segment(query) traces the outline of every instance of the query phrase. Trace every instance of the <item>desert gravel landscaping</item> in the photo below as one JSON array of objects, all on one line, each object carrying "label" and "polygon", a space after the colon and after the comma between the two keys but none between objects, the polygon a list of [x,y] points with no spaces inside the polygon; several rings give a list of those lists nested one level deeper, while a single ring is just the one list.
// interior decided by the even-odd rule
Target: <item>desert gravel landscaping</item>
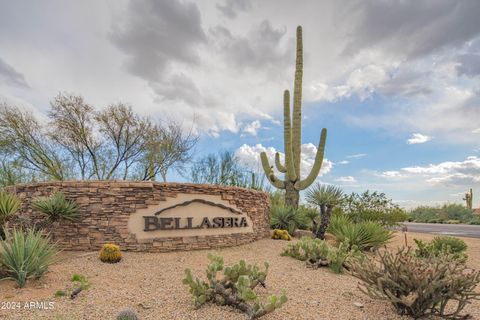
[{"label": "desert gravel landscaping", "polygon": [[[142,319],[246,319],[245,315],[231,308],[207,305],[195,311],[186,286],[181,283],[185,268],[191,267],[196,275],[203,276],[207,260],[207,251],[199,251],[164,253],[140,253],[126,252],[122,261],[117,264],[105,264],[98,260],[97,253],[62,252],[61,256],[62,260],[51,267],[49,272],[41,280],[29,282],[26,288],[17,289],[13,281],[0,281],[0,297],[2,301],[22,302],[22,310],[0,310],[0,319],[114,319],[120,309],[131,308],[137,311]],[[270,264],[270,270],[267,279],[267,289],[258,289],[260,294],[278,294],[285,288],[289,300],[283,307],[261,319],[409,319],[397,315],[388,302],[376,301],[362,294],[357,287],[358,280],[346,274],[337,275],[326,269],[307,269],[303,262],[279,255],[288,242],[266,239],[245,245],[217,250],[215,252],[223,256],[227,265],[242,259],[260,264],[267,260]],[[55,291],[68,289],[73,274],[85,275],[91,285],[89,289],[80,293],[76,299],[72,300],[68,297],[54,297]],[[463,238],[468,245],[469,267],[480,269],[480,239]],[[23,310],[23,303],[29,301],[55,301],[53,310]],[[480,319],[480,301],[476,301],[464,309],[476,319]],[[429,240],[433,235],[408,233],[409,244],[413,244],[413,238]],[[404,234],[397,234],[390,246],[404,245]]]}]

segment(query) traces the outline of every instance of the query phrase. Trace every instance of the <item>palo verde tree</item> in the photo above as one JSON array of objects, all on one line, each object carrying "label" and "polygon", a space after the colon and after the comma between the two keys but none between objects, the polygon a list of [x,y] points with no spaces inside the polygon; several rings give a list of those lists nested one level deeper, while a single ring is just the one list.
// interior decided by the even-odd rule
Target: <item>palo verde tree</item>
[{"label": "palo verde tree", "polygon": [[275,153],[275,164],[279,172],[286,174],[284,181],[275,176],[272,165],[270,166],[266,153],[262,151],[261,156],[262,165],[265,173],[272,185],[279,189],[285,189],[285,204],[294,208],[298,208],[299,198],[299,192],[307,188],[314,182],[318,175],[322,165],[327,132],[325,128],[322,129],[318,148],[312,170],[306,178],[302,180],[300,176],[301,150],[301,113],[302,91],[303,65],[303,56],[302,29],[299,25],[296,31],[297,38],[296,45],[296,63],[293,104],[293,123],[291,122],[290,99],[290,91],[284,90],[284,138],[285,160],[284,164],[281,163],[279,152]]}]

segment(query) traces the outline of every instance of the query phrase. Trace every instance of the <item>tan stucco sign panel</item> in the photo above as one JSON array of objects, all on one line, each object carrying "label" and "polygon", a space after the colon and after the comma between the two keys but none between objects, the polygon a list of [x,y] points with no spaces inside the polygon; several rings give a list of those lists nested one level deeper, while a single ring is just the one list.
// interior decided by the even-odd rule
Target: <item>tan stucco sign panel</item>
[{"label": "tan stucco sign panel", "polygon": [[147,239],[169,237],[181,237],[230,234],[239,233],[253,233],[252,220],[235,206],[224,200],[219,196],[200,194],[178,194],[177,197],[169,197],[166,201],[162,201],[159,205],[152,205],[145,209],[140,209],[131,215],[127,225],[130,232],[136,235],[137,239]]}]

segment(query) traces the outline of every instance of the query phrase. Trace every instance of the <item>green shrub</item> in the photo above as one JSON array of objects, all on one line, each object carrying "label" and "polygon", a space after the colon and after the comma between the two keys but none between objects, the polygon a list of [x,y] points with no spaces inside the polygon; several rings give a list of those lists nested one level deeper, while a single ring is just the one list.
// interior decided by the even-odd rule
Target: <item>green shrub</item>
[{"label": "green shrub", "polygon": [[82,290],[87,290],[90,286],[90,284],[86,277],[82,275],[78,274],[73,274],[75,275],[72,275],[71,281],[74,282],[76,286]]},{"label": "green shrub", "polygon": [[66,293],[62,290],[57,290],[55,293],[55,297],[62,297],[66,295]]},{"label": "green shrub", "polygon": [[460,262],[466,262],[467,258],[465,251],[467,250],[467,246],[465,242],[461,239],[455,237],[443,236],[437,236],[429,243],[416,239],[414,240],[418,248],[414,251],[414,256],[423,258],[431,256],[437,257],[442,256],[450,256],[450,258],[457,260]]},{"label": "green shrub", "polygon": [[73,220],[78,217],[79,211],[79,207],[75,202],[66,200],[64,195],[58,192],[48,197],[42,197],[35,199],[32,203],[32,207],[36,210],[40,211],[48,216],[50,221],[55,221],[60,219]]},{"label": "green shrub", "polygon": [[138,320],[139,318],[137,314],[134,310],[130,309],[126,309],[121,311],[120,311],[116,318],[118,320]]},{"label": "green shrub", "polygon": [[24,287],[26,283],[27,279],[34,278],[38,279],[45,273],[50,265],[56,261],[57,250],[54,245],[50,243],[50,238],[42,233],[32,230],[24,232],[15,229],[12,234],[7,233],[5,240],[0,241],[0,265],[7,271],[7,278],[15,280],[20,287]]},{"label": "green shrub", "polygon": [[355,247],[363,251],[379,247],[385,244],[393,237],[393,233],[375,222],[371,222],[367,221],[358,223],[354,223],[345,215],[340,214],[332,217],[328,231],[334,235],[337,241],[337,242],[347,244],[349,248]]},{"label": "green shrub", "polygon": [[[261,270],[257,265],[249,265],[243,260],[232,266],[224,267],[223,257],[208,254],[209,263],[206,272],[208,281],[197,278],[194,280],[191,269],[186,269],[183,284],[187,285],[192,295],[195,307],[198,308],[208,302],[213,302],[220,305],[228,305],[238,309],[246,313],[250,319],[257,318],[269,313],[282,306],[288,300],[284,293],[280,297],[273,295],[268,297],[266,303],[261,301],[254,291],[255,287],[259,284],[264,287],[268,271],[268,263],[265,263],[265,269]],[[217,272],[223,271],[224,276],[220,279],[217,278]]]},{"label": "green shrub", "polygon": [[396,204],[383,193],[375,192],[377,191],[371,192],[368,190],[360,194],[353,193],[345,197],[345,199],[342,203],[342,212],[350,217],[353,222],[358,223],[369,221],[373,221],[385,226],[391,227],[392,226],[396,226],[401,222],[408,220],[409,216],[406,211]]},{"label": "green shrub", "polygon": [[342,272],[343,267],[348,259],[359,258],[363,255],[354,247],[351,251],[346,244],[341,243],[338,248],[332,246],[323,240],[316,238],[303,237],[298,242],[289,244],[282,253],[282,256],[289,256],[298,260],[305,261],[307,266],[317,268],[324,266],[328,266],[333,272],[338,273]]},{"label": "green shrub", "polygon": [[480,225],[480,217],[477,216],[477,217],[472,218],[468,223],[471,225]]},{"label": "green shrub", "polygon": [[440,223],[450,223],[447,221],[459,221],[459,223],[469,223],[474,217],[473,211],[460,204],[455,203],[455,204],[450,203],[435,207],[425,206],[420,206],[412,210],[411,210],[410,214],[413,220],[417,222]]},{"label": "green shrub", "polygon": [[357,260],[350,264],[352,275],[363,281],[361,290],[373,298],[388,300],[393,304],[399,314],[411,316],[416,319],[423,317],[436,316],[443,318],[453,318],[458,319],[464,307],[470,300],[479,298],[480,293],[475,292],[475,287],[480,281],[480,273],[466,268],[463,264],[440,257],[416,258],[409,249],[401,248],[394,252],[385,250],[378,253],[378,259],[371,259]]},{"label": "green shrub", "polygon": [[304,226],[308,225],[307,218],[303,215],[302,211],[296,210],[294,208],[281,206],[275,206],[270,209],[270,227],[273,229],[279,229],[288,230],[289,234],[293,235],[296,229],[302,228]]}]

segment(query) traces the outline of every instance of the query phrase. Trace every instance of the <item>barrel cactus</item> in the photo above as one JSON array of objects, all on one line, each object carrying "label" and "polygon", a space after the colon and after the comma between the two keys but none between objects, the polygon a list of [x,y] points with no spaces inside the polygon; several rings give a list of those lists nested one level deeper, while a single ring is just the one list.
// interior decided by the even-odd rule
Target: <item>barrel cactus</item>
[{"label": "barrel cactus", "polygon": [[[261,158],[262,164],[266,177],[274,187],[285,190],[285,204],[290,207],[294,208],[298,208],[299,198],[299,192],[309,187],[316,179],[320,171],[323,161],[327,130],[323,128],[320,136],[320,140],[312,169],[306,178],[302,180],[300,176],[301,152],[301,117],[302,89],[303,67],[303,51],[302,28],[298,26],[296,32],[297,37],[296,48],[296,61],[293,106],[293,115],[291,113],[290,104],[290,94],[289,90],[284,90],[284,144],[285,160],[282,165],[279,153],[275,153],[275,165],[280,173],[285,173],[285,180],[279,179],[274,173],[273,168],[270,164],[265,152],[261,152]],[[290,120],[293,116],[293,121]]]},{"label": "barrel cactus", "polygon": [[114,244],[105,244],[100,251],[99,256],[99,257],[102,262],[111,263],[115,263],[119,262],[122,258],[122,255],[119,246]]},{"label": "barrel cactus", "polygon": [[289,241],[292,239],[288,231],[286,230],[276,229],[273,231],[272,238],[272,239],[281,240],[285,240]]},{"label": "barrel cactus", "polygon": [[138,320],[139,318],[135,311],[131,309],[127,309],[120,311],[116,319],[119,320]]}]

